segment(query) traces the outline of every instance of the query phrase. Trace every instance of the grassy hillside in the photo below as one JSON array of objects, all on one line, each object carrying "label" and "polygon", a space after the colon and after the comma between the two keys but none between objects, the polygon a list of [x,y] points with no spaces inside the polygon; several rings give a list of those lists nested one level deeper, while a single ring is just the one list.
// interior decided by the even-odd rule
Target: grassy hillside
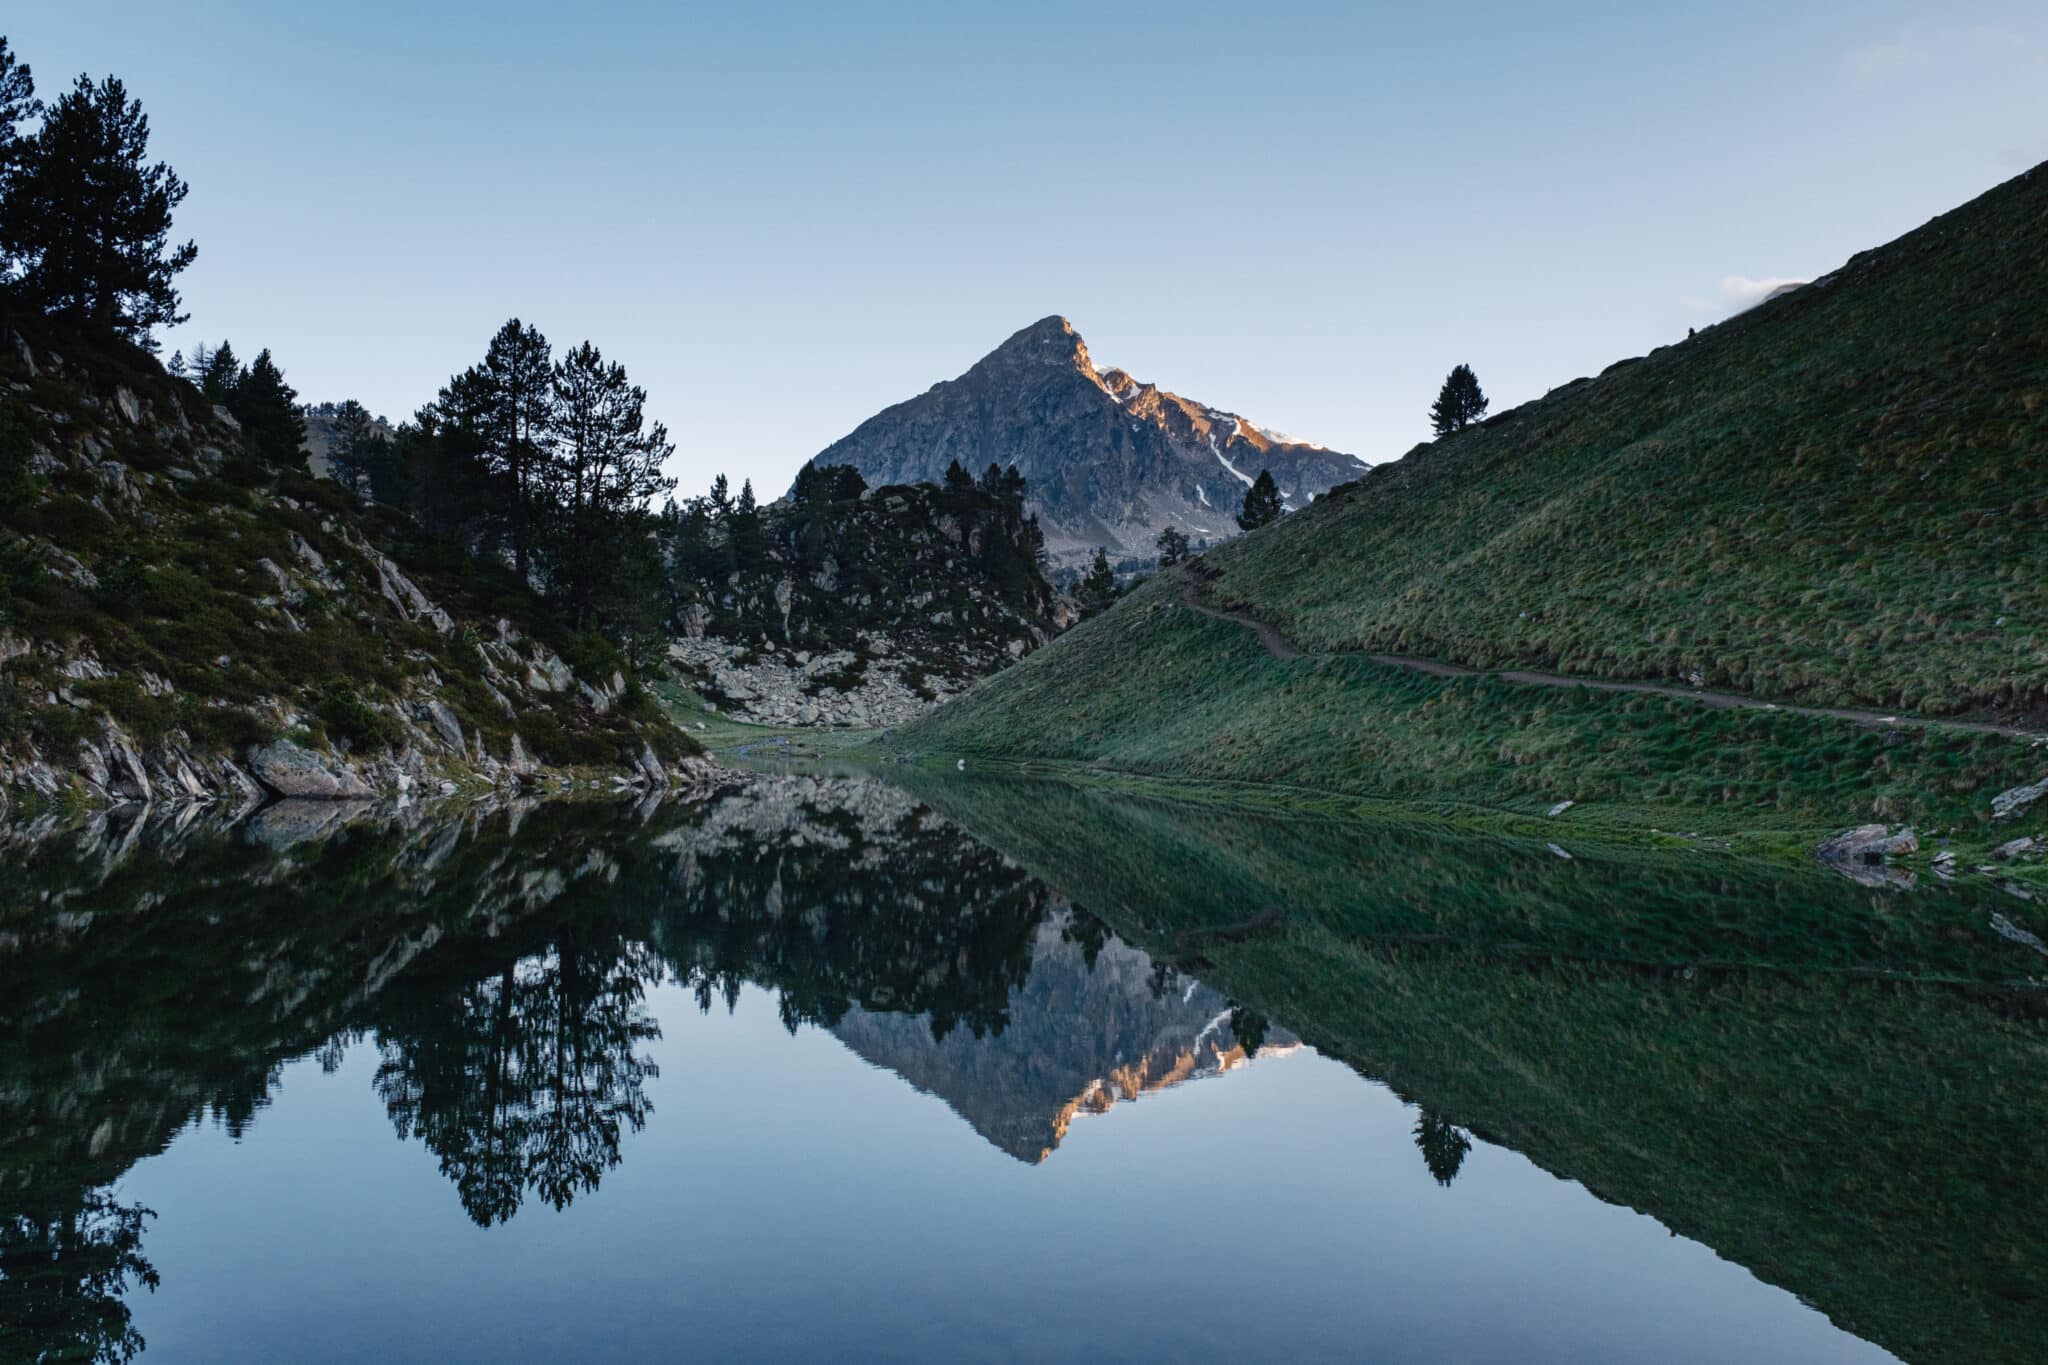
[{"label": "grassy hillside", "polygon": [[1619,678],[1689,679],[1784,700],[1893,707],[1931,714],[1989,711],[2048,719],[2048,188],[2048,169],[2038,169],[1815,282],[1678,344],[1567,387],[1385,467],[1271,531],[1213,552],[1219,603],[1247,607],[1307,645],[1375,648],[1485,665],[1515,664]]},{"label": "grassy hillside", "polygon": [[404,516],[358,505],[336,485],[253,457],[232,420],[135,348],[93,340],[37,317],[0,318],[0,716],[0,789],[51,797],[251,795],[250,751],[285,738],[317,764],[379,790],[409,779],[530,774],[527,764],[612,768],[653,752],[665,763],[697,752],[627,677],[622,660],[602,639],[570,633],[513,575],[424,535]]},{"label": "grassy hillside", "polygon": [[[2033,173],[1816,283],[1705,333],[1419,450],[1279,523],[1206,554],[1211,600],[1275,624],[1310,651],[1369,649],[1614,678],[1697,682],[1781,700],[2048,721],[2048,171]],[[1283,783],[1361,794],[1447,798],[1531,808],[1561,799],[1628,804],[1646,822],[1693,820],[1754,830],[1900,818],[1938,827],[1977,825],[1993,792],[2048,773],[2048,759],[2026,742],[1958,732],[1866,727],[1779,712],[1709,710],[1681,700],[1420,676],[1359,657],[1272,659],[1243,627],[1195,616],[1164,579],[899,735],[913,749],[1078,761],[1161,775]]]}]

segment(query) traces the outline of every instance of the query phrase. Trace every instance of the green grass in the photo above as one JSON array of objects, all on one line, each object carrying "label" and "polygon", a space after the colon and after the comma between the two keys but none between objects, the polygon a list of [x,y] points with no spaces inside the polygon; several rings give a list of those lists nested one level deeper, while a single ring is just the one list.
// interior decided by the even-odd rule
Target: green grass
[{"label": "green grass", "polygon": [[1564,799],[1636,827],[1790,836],[1864,819],[1899,820],[1982,840],[1991,794],[2048,768],[2048,750],[1992,735],[1924,729],[1885,730],[1781,712],[1706,708],[1674,698],[1523,686],[1490,679],[1431,677],[1358,657],[1276,660],[1243,627],[1198,615],[1180,602],[1176,585],[1158,578],[1111,613],[1081,626],[973,692],[892,734],[891,748],[1007,759],[1049,759],[1165,778],[1254,783],[1363,797],[1468,803],[1535,814]]}]

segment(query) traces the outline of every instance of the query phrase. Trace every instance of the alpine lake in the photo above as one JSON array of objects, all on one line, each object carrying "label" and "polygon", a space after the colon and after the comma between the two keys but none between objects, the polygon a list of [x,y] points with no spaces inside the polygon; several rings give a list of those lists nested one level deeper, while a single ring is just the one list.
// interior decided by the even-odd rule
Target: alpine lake
[{"label": "alpine lake", "polygon": [[1266,815],[1056,782],[909,768],[754,771],[701,800],[276,805],[245,816],[124,808],[77,824],[0,827],[0,1357],[41,1361],[716,1361],[2037,1362],[2048,1358],[2047,907],[1992,886],[1895,885],[1699,852],[1581,848],[1407,822]]}]

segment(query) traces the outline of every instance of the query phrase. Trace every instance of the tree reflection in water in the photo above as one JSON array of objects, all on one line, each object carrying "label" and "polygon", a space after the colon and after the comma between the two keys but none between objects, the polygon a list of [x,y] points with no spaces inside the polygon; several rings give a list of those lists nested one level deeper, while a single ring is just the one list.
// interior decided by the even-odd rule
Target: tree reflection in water
[{"label": "tree reflection in water", "polygon": [[1439,1115],[1425,1109],[1421,1113],[1414,1130],[1415,1142],[1432,1177],[1442,1186],[1451,1186],[1472,1146],[1469,1135]]},{"label": "tree reflection in water", "polygon": [[417,1136],[435,1153],[469,1215],[482,1227],[506,1221],[531,1192],[558,1210],[596,1187],[604,1174],[618,1164],[621,1132],[641,1129],[653,1109],[644,1087],[659,1071],[642,1049],[661,1034],[643,999],[662,971],[650,950],[607,933],[592,941],[579,927],[563,926],[546,950],[509,963],[486,977],[408,981],[396,986],[392,1013],[379,1029],[380,1064],[374,1084],[401,1139]]},{"label": "tree reflection in water", "polygon": [[136,1285],[155,1290],[159,1275],[141,1252],[142,1229],[153,1211],[114,1199],[105,1189],[90,1189],[54,1204],[29,1202],[0,1216],[0,1359],[83,1362],[126,1362],[144,1348],[124,1296]]}]

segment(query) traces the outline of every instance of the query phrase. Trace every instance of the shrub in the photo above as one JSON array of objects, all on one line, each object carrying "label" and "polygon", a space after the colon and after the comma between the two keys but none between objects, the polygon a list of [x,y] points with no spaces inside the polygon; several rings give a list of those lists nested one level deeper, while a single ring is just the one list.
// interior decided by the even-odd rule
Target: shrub
[{"label": "shrub", "polygon": [[336,679],[323,685],[315,713],[332,738],[346,741],[354,751],[396,747],[402,737],[399,727],[390,717],[367,702],[343,681]]},{"label": "shrub", "polygon": [[118,723],[146,745],[158,743],[177,725],[176,703],[169,697],[151,696],[130,678],[116,677],[78,682],[74,688],[75,693],[98,704]]}]

